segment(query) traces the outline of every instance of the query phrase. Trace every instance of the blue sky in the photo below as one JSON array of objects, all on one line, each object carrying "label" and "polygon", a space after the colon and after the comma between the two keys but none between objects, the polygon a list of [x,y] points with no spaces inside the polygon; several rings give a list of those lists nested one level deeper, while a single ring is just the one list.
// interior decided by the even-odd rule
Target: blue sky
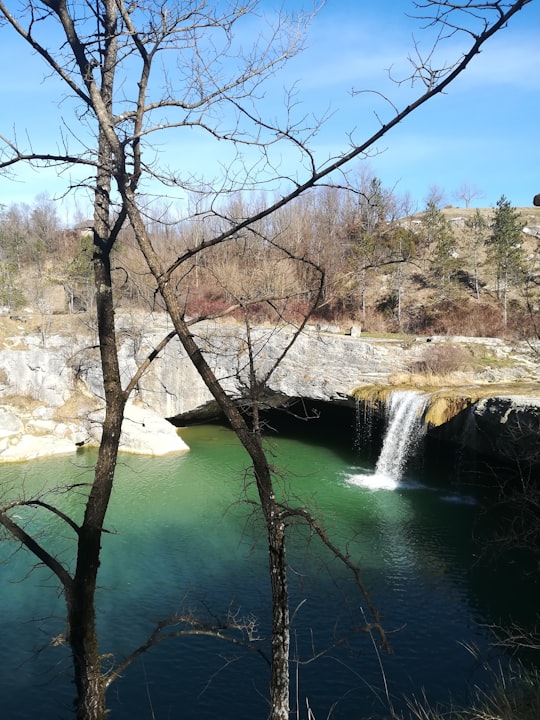
[{"label": "blue sky", "polygon": [[[532,0],[498,35],[491,39],[465,72],[444,95],[437,96],[395,128],[378,145],[372,157],[364,162],[386,187],[393,188],[398,195],[409,194],[414,206],[421,210],[432,185],[443,189],[447,204],[464,204],[453,196],[463,182],[478,189],[483,195],[472,203],[492,207],[503,193],[516,206],[531,206],[532,197],[540,191],[540,144],[539,140],[540,96],[540,0]],[[315,140],[314,150],[319,162],[349,149],[349,133],[360,143],[377,130],[380,119],[387,120],[392,116],[391,105],[378,94],[368,93],[352,96],[351,89],[378,91],[400,109],[421,92],[407,83],[398,86],[387,78],[390,65],[398,78],[407,75],[407,55],[414,51],[415,40],[423,51],[430,47],[428,36],[421,28],[422,23],[405,15],[414,13],[412,0],[328,0],[313,21],[305,41],[306,47],[272,82],[274,91],[296,82],[300,113],[331,114]],[[58,103],[63,93],[58,80],[46,78],[42,63],[12,33],[1,27],[0,60],[4,69],[1,78],[0,134],[11,135],[15,127],[20,140],[30,138],[36,151],[60,144],[62,117],[73,131],[78,132],[67,103]],[[69,183],[69,175],[57,176],[54,171],[21,170],[15,179],[0,178],[0,203],[7,205],[13,202],[31,202],[42,191],[61,197]],[[206,164],[211,173],[214,156],[200,144],[191,147],[181,146],[183,158]],[[440,47],[441,59],[451,61],[460,52],[454,37]],[[63,201],[65,215],[72,212],[74,200]],[[302,3],[284,0],[285,9],[299,8]],[[263,0],[264,7],[271,11],[275,0]],[[175,144],[163,150],[175,155]],[[355,172],[360,168],[358,160],[351,169]]]}]

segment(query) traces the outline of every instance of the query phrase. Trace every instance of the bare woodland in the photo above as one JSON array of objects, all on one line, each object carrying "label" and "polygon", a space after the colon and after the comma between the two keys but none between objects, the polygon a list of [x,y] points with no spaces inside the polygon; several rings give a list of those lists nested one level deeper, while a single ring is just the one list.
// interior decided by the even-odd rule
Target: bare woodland
[{"label": "bare woodland", "polygon": [[[259,115],[257,93],[300,50],[310,16],[274,15],[271,31],[262,32],[247,49],[236,41],[236,28],[257,11],[257,1],[156,3],[152,2],[33,0],[24,4],[0,3],[2,33],[13,33],[43,60],[44,75],[61,81],[80,122],[60,147],[37,148],[21,134],[1,128],[0,171],[10,174],[25,162],[34,167],[85,168],[87,179],[66,193],[85,188],[92,196],[93,214],[88,232],[55,233],[52,204],[43,197],[30,212],[33,250],[20,232],[6,232],[21,223],[21,208],[10,208],[2,217],[2,235],[10,238],[9,262],[3,263],[9,304],[19,291],[12,267],[23,267],[32,253],[36,273],[51,273],[50,253],[63,243],[73,250],[53,272],[72,302],[81,302],[97,319],[106,408],[101,447],[81,523],[40,499],[25,496],[0,508],[2,529],[52,571],[64,597],[76,692],[75,711],[78,720],[100,720],[107,716],[107,689],[159,636],[166,624],[169,636],[203,631],[201,622],[184,615],[168,619],[134,654],[105,669],[96,629],[95,591],[98,582],[101,545],[114,478],[124,407],[144,370],[173,336],[177,336],[245,449],[256,487],[268,545],[268,581],[272,623],[268,718],[280,720],[290,717],[290,629],[287,552],[288,527],[302,521],[353,574],[367,615],[362,628],[387,645],[379,615],[345,549],[337,547],[308,508],[288,504],[278,492],[272,458],[266,452],[259,408],[265,385],[289,347],[261,375],[256,367],[257,346],[249,341],[252,325],[262,321],[294,329],[291,344],[314,314],[320,318],[342,306],[359,319],[367,317],[369,290],[375,268],[390,267],[388,299],[396,329],[405,329],[405,266],[412,258],[426,276],[433,261],[439,270],[430,276],[442,303],[451,302],[456,278],[452,235],[434,197],[428,204],[420,233],[398,221],[410,213],[405,200],[397,200],[367,173],[354,178],[351,162],[364,158],[377,141],[463,73],[484,44],[530,2],[412,2],[410,8],[432,35],[435,46],[458,35],[467,43],[462,55],[440,68],[412,51],[410,80],[418,90],[416,100],[401,110],[394,107],[392,117],[370,138],[346,144],[340,156],[320,162],[311,149],[316,128],[295,115],[293,99],[277,120]],[[194,329],[200,319],[231,315],[243,324],[248,340],[249,382],[241,401],[226,393],[203,356]],[[120,377],[114,312],[118,300],[154,306],[167,312],[174,328],[127,382]],[[196,131],[230,147],[229,163],[218,168],[214,178],[185,176],[181,165],[155,151],[166,135]],[[14,517],[20,503],[59,517],[73,535],[74,570],[47,551],[47,537],[32,538]],[[508,314],[508,292],[521,265],[494,242],[498,293]],[[497,238],[497,228],[487,230],[478,219],[470,228],[468,246],[472,258],[482,248],[484,262],[488,254],[486,237]],[[298,173],[284,178],[275,162],[275,149],[290,149],[298,159]],[[171,189],[183,191],[190,209],[178,217],[167,201]],[[249,628],[231,622],[227,629],[203,626],[208,634],[240,633],[243,642],[250,644]],[[468,277],[477,295],[482,291],[473,270]],[[461,194],[467,205],[477,193],[464,187]],[[507,212],[504,219],[518,226],[519,220]]]}]

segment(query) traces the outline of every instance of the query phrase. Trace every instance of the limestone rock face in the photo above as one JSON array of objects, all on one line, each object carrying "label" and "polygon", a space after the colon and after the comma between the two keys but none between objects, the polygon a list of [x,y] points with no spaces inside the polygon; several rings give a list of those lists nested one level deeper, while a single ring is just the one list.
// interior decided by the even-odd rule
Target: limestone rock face
[{"label": "limestone rock face", "polygon": [[[363,341],[346,336],[334,336],[311,332],[300,336],[277,368],[264,383],[268,396],[304,397],[312,400],[335,401],[345,398],[358,383],[360,378],[369,383],[383,381],[396,370],[405,370],[408,355],[399,352],[399,346],[391,346]],[[173,340],[165,350],[161,360],[142,378],[138,389],[140,398],[165,417],[172,418],[185,415],[198,408],[211,408],[212,398],[178,342]],[[227,390],[241,400],[244,386],[248,383],[249,361],[244,334],[237,328],[209,323],[199,330],[199,338],[203,345],[208,362]],[[253,332],[258,377],[262,380],[268,375],[274,363],[293,338],[290,332],[277,332],[256,328]],[[147,350],[160,339],[157,335],[149,341]]]},{"label": "limestone rock face", "polygon": [[[15,462],[62,454],[72,454],[81,446],[97,446],[101,438],[101,427],[104,416],[104,409],[88,410],[80,413],[80,417],[73,417],[68,421],[61,421],[51,408],[40,406],[29,412],[19,407],[0,406],[0,462]],[[133,402],[127,403],[120,441],[120,450],[129,453],[161,456],[169,454],[186,452],[190,449],[183,441],[173,426],[153,410]]]},{"label": "limestone rock face", "polygon": [[[75,338],[58,335],[49,336],[45,345],[40,334],[7,339],[0,351],[0,462],[13,462],[60,454],[72,454],[81,446],[98,446],[100,439],[101,424],[104,416],[103,401],[103,386],[98,355],[89,336],[82,333]],[[179,436],[175,428],[151,407],[130,401],[127,406],[119,448],[126,452],[155,455],[185,452],[189,449]],[[135,365],[128,343],[122,343],[121,354],[124,375],[133,370]]]},{"label": "limestone rock face", "polygon": [[540,452],[538,440],[540,436],[540,398],[534,396],[512,395],[501,395],[480,400],[452,418],[449,422],[429,430],[427,435],[435,439],[440,439],[462,449],[471,451],[477,456],[496,458],[514,463],[518,458],[523,467],[540,465]]},{"label": "limestone rock face", "polygon": [[22,433],[24,429],[24,425],[19,417],[8,409],[0,407],[0,438],[4,439],[12,437]]},{"label": "limestone rock face", "polygon": [[[361,382],[368,384],[387,381],[394,372],[405,371],[408,360],[408,353],[397,343],[385,344],[353,337],[312,332],[302,335],[293,346],[269,383],[270,388],[289,396],[329,401],[343,399]],[[280,338],[281,345],[285,345],[291,335]]]},{"label": "limestone rock face", "polygon": [[53,407],[61,404],[68,398],[72,391],[73,375],[67,364],[66,338],[59,336],[54,336],[45,348],[40,347],[41,338],[37,336],[30,336],[24,340],[24,344],[17,343],[14,350],[9,348],[0,350],[0,368],[2,368],[2,382],[0,382],[0,395],[26,396],[40,400],[48,405]]},{"label": "limestone rock face", "polygon": [[501,455],[509,459],[520,458],[526,463],[531,461],[535,464],[540,464],[540,450],[539,446],[540,430],[540,399],[535,397],[516,395],[510,395],[484,399],[477,403],[474,409],[475,427],[474,433],[464,431],[464,442],[477,451],[491,455]]},{"label": "limestone rock face", "polygon": [[[59,452],[73,452],[77,444],[98,443],[103,407],[103,385],[95,336],[82,324],[77,331],[44,336],[39,333],[8,337],[0,343],[0,460],[22,459]],[[330,402],[351,402],[350,393],[360,385],[389,384],[394,375],[407,372],[435,344],[468,342],[493,358],[493,365],[485,364],[477,379],[486,382],[525,380],[540,383],[537,361],[524,346],[516,359],[515,348],[499,340],[453,338],[375,339],[357,333],[339,334],[336,329],[309,328],[299,337],[275,369],[274,364],[290,345],[293,336],[291,330],[259,327],[252,330],[253,352],[257,376],[266,402],[277,405],[282,398],[302,398]],[[174,339],[168,344],[141,379],[130,400],[123,429],[122,450],[155,454],[186,450],[172,425],[162,418],[175,419],[179,425],[184,418],[208,419],[216,410],[214,401],[178,341]],[[209,364],[228,392],[241,404],[249,376],[249,358],[245,335],[241,326],[207,322],[192,326]],[[126,384],[140,363],[172,329],[164,314],[146,317],[118,316],[119,357]]]},{"label": "limestone rock face", "polygon": [[80,430],[78,425],[61,423],[53,420],[51,410],[44,407],[29,408],[13,407],[6,405],[0,407],[0,461],[9,462],[34,459],[39,457],[70,453],[76,449],[76,443],[80,436]]},{"label": "limestone rock face", "polygon": [[[189,450],[173,426],[154,411],[137,403],[128,401],[125,410],[119,449],[124,452],[139,454],[159,456],[181,453]],[[87,418],[88,438],[88,444],[97,446],[101,439],[101,428],[104,417],[104,409],[90,412]]]}]

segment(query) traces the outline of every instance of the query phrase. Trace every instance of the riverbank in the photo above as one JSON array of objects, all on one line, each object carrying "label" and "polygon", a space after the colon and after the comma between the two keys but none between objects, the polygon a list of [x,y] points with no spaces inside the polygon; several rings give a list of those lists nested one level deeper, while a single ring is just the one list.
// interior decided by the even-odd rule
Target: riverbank
[{"label": "riverbank", "polygon": [[[540,375],[535,348],[527,343],[506,343],[499,339],[486,338],[389,336],[371,337],[349,329],[310,327],[302,334],[267,383],[269,405],[278,405],[291,399],[353,405],[359,389],[377,385],[390,389],[407,385],[428,387],[437,375],[454,395],[469,393],[478,413],[495,421],[491,425],[507,425],[516,407],[521,415],[527,406],[533,414],[540,414]],[[5,318],[0,322],[0,461],[15,461],[71,452],[82,446],[98,444],[103,405],[103,390],[95,332],[85,315]],[[170,342],[138,384],[127,409],[121,444],[122,451],[158,455],[188,450],[170,421],[177,425],[207,419],[217,412],[215,403],[177,341]],[[239,325],[205,321],[193,328],[211,366],[228,391],[240,400],[249,367],[244,333]],[[166,315],[117,314],[120,364],[125,381],[171,329]],[[260,327],[252,330],[258,372],[265,375],[291,338],[291,331]]]}]

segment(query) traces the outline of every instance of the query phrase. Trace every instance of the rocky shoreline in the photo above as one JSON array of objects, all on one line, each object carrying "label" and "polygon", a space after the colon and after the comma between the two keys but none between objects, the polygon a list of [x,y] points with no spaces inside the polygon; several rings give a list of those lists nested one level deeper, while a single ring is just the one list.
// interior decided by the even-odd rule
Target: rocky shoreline
[{"label": "rocky shoreline", "polygon": [[[8,403],[0,405],[0,462],[16,462],[32,460],[43,457],[72,454],[82,447],[98,447],[100,440],[100,429],[104,414],[103,410],[90,411],[77,419],[73,418],[57,419],[54,409],[38,404],[32,409],[25,409]],[[172,425],[150,409],[129,401],[126,408],[120,443],[120,451],[138,454],[161,456],[186,452],[189,448]]]},{"label": "rocky shoreline", "polygon": [[[540,415],[540,374],[534,348],[525,343],[513,346],[495,338],[374,338],[333,328],[312,327],[305,331],[267,382],[268,402],[278,404],[286,397],[352,405],[355,388],[376,384],[393,385],[411,380],[411,369],[420,365],[435,346],[466,347],[473,357],[481,358],[475,369],[451,379],[463,388],[482,387],[482,400],[476,403],[476,414],[488,417],[492,423],[509,426],[508,419],[530,413],[536,418]],[[64,324],[57,317],[54,332],[30,327],[28,323],[13,324],[0,335],[0,462],[23,461],[50,455],[75,453],[78,447],[99,445],[104,403],[96,336],[81,320],[68,315]],[[181,425],[216,413],[211,397],[177,341],[172,340],[141,380],[127,406],[121,441],[122,452],[161,455],[188,451],[172,422]],[[241,401],[243,379],[247,371],[246,340],[239,326],[207,322],[193,327],[205,349],[207,360],[227,389]],[[170,328],[165,315],[139,316],[118,316],[120,362],[126,380]],[[259,373],[266,373],[291,336],[290,331],[260,327],[254,332]]]}]

